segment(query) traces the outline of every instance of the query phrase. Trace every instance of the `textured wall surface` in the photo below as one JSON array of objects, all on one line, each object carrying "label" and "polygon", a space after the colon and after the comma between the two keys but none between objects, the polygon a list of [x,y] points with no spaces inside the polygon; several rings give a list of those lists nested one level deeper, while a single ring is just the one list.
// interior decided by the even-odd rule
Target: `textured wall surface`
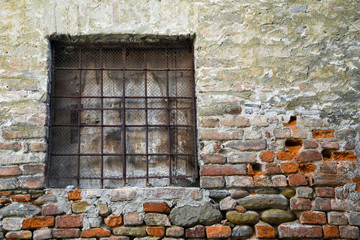
[{"label": "textured wall surface", "polygon": [[[360,127],[360,38],[360,2],[355,0],[294,1],[244,0],[146,1],[44,0],[0,0],[0,196],[1,237],[20,239],[81,238],[122,239],[150,237],[156,238],[250,238],[333,238],[358,239],[360,222],[360,174],[358,166]],[[198,120],[198,142],[200,173],[200,188],[127,188],[111,190],[47,190],[45,184],[48,86],[49,78],[49,38],[56,38],[63,34],[70,41],[80,35],[88,35],[90,40],[140,41],[145,36],[194,37],[195,73]]]}]

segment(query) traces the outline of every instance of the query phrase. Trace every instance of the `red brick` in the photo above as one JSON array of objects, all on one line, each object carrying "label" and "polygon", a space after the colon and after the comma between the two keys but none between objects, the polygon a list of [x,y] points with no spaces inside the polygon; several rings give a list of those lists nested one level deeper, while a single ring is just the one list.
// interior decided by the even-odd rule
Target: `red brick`
[{"label": "red brick", "polygon": [[303,211],[310,210],[311,208],[311,203],[310,199],[300,198],[291,198],[290,201],[290,209],[293,211]]},{"label": "red brick", "polygon": [[327,197],[332,198],[336,195],[335,194],[334,188],[330,187],[316,187],[315,189],[315,193],[317,197]]},{"label": "red brick", "polygon": [[45,165],[43,164],[39,164],[37,165],[24,165],[23,168],[23,174],[28,175],[33,175],[41,173],[44,173],[45,171]]},{"label": "red brick", "polygon": [[298,153],[299,152],[287,151],[280,151],[275,155],[277,155],[277,159],[282,161],[293,160],[297,157]]},{"label": "red brick", "polygon": [[339,228],[336,226],[323,226],[324,238],[325,239],[335,238],[339,238],[340,234],[339,233]]},{"label": "red brick", "polygon": [[68,191],[68,196],[69,200],[82,200],[81,194],[81,190],[74,190],[69,192]]},{"label": "red brick", "polygon": [[333,154],[335,162],[336,161],[356,161],[358,159],[357,156],[355,156],[354,152],[350,151],[345,151],[343,152],[334,152]]},{"label": "red brick", "polygon": [[310,162],[319,161],[323,160],[322,155],[320,152],[316,151],[303,151],[305,152],[301,152],[296,158],[296,161],[299,163],[305,163]]},{"label": "red brick", "polygon": [[262,152],[259,156],[260,159],[264,162],[273,162],[275,157],[275,153],[271,151],[264,151],[266,152]]},{"label": "red brick", "polygon": [[49,215],[58,215],[64,213],[63,211],[59,209],[58,205],[54,204],[50,204],[52,203],[44,205],[42,207],[42,215],[48,216]]},{"label": "red brick", "polygon": [[186,229],[186,234],[185,234],[187,238],[204,238],[205,236],[205,228],[206,227],[198,225],[200,226],[196,226],[191,228]]},{"label": "red brick", "polygon": [[159,237],[163,237],[165,234],[165,227],[161,226],[147,226],[146,229],[147,234],[151,236]]},{"label": "red brick", "polygon": [[210,176],[229,175],[244,175],[247,173],[246,166],[241,164],[242,165],[206,165],[202,166],[201,173],[201,175],[206,176]]},{"label": "red brick", "polygon": [[209,128],[215,128],[219,127],[219,119],[215,118],[201,118],[200,121],[200,127]]},{"label": "red brick", "polygon": [[9,198],[0,198],[0,204],[6,204],[11,202]]},{"label": "red brick", "polygon": [[21,150],[21,144],[19,143],[0,143],[0,150],[8,150],[17,151]]},{"label": "red brick", "polygon": [[335,162],[324,162],[322,163],[321,163],[319,171],[322,173],[327,173],[336,174],[337,172],[337,163]]},{"label": "red brick", "polygon": [[16,196],[11,196],[12,200],[15,202],[27,202],[31,201],[31,195],[14,195]]},{"label": "red brick", "polygon": [[45,128],[41,127],[36,127],[32,126],[30,127],[17,127],[4,129],[2,132],[2,135],[4,139],[24,139],[41,138],[45,137],[43,129]]},{"label": "red brick", "polygon": [[227,238],[231,236],[231,228],[228,226],[208,226],[210,227],[206,227],[206,234],[208,239],[217,238]]},{"label": "red brick", "polygon": [[82,237],[88,238],[93,237],[107,237],[111,235],[111,232],[108,230],[100,228],[94,228],[90,229],[87,229],[82,231],[81,236]]},{"label": "red brick", "polygon": [[226,157],[224,155],[218,154],[202,154],[201,156],[201,160],[205,161],[204,162],[204,163],[221,164],[226,162]]},{"label": "red brick", "polygon": [[312,131],[313,137],[314,138],[316,139],[321,138],[334,138],[334,131],[332,130],[314,130]]},{"label": "red brick", "polygon": [[260,224],[256,224],[255,227],[256,237],[262,239],[264,238],[269,239],[275,238],[275,230],[271,225],[267,224],[259,223]]},{"label": "red brick", "polygon": [[309,183],[308,182],[304,174],[300,173],[295,174],[291,175],[288,178],[289,182],[289,186],[305,186]]},{"label": "red brick", "polygon": [[42,217],[37,217],[27,218],[23,220],[22,229],[30,229],[46,227],[53,227],[54,225],[54,217],[52,216],[40,216]]},{"label": "red brick", "polygon": [[122,236],[118,236],[120,237],[113,237],[105,238],[101,238],[101,240],[130,240],[130,238],[128,237]]},{"label": "red brick", "polygon": [[22,173],[21,169],[18,167],[1,167],[0,170],[0,176],[12,176],[21,175]]},{"label": "red brick", "polygon": [[348,223],[348,219],[346,215],[342,212],[328,212],[328,223],[332,225],[347,225]]},{"label": "red brick", "polygon": [[30,147],[32,152],[46,152],[47,148],[47,144],[43,142],[39,142],[37,143],[31,143],[31,147]]},{"label": "red brick", "polygon": [[312,206],[312,210],[329,211],[331,210],[331,200],[330,198],[326,198],[316,197],[314,201],[313,199]]},{"label": "red brick", "polygon": [[164,213],[170,213],[170,209],[167,203],[148,202],[145,202],[143,206],[144,208],[144,212]]},{"label": "red brick", "polygon": [[315,164],[311,164],[305,163],[307,164],[301,164],[300,163],[299,168],[302,173],[310,173],[316,171],[316,167],[317,168]]},{"label": "red brick", "polygon": [[202,140],[229,140],[238,139],[242,138],[242,133],[234,132],[220,131],[216,129],[200,129],[199,132],[199,138]]},{"label": "red brick", "polygon": [[246,141],[231,141],[229,142],[224,146],[235,149],[242,151],[257,151],[264,150],[267,148],[267,144],[266,140],[250,140]]},{"label": "red brick", "polygon": [[307,149],[315,149],[319,146],[318,145],[317,143],[312,141],[307,140],[305,141],[304,142],[304,148]]},{"label": "red brick", "polygon": [[83,215],[67,215],[63,216],[60,216],[56,217],[56,222],[55,227],[60,228],[68,228],[79,227],[83,227]]},{"label": "red brick", "polygon": [[53,229],[52,232],[52,236],[55,238],[75,238],[80,236],[80,229],[74,228],[70,228],[68,229]]},{"label": "red brick", "polygon": [[321,146],[323,149],[338,150],[339,148],[339,143],[337,142],[321,142]]},{"label": "red brick", "polygon": [[298,172],[299,168],[299,165],[295,163],[290,162],[288,163],[281,163],[281,167],[284,173],[294,173]]},{"label": "red brick", "polygon": [[127,226],[137,225],[141,225],[143,224],[143,220],[142,216],[138,213],[131,213],[129,214],[125,214],[124,217],[124,224]]},{"label": "red brick", "polygon": [[118,216],[110,216],[104,219],[105,224],[110,227],[115,227],[123,225],[123,219],[122,215]]},{"label": "red brick", "polygon": [[304,224],[319,224],[321,225],[326,224],[326,214],[323,212],[303,212],[300,217],[300,222]]},{"label": "red brick", "polygon": [[265,173],[270,175],[275,174],[283,173],[282,172],[279,164],[275,163],[269,163],[265,165]]},{"label": "red brick", "polygon": [[337,174],[326,174],[318,173],[313,175],[313,181],[314,179],[313,185],[316,186],[339,186],[343,185],[347,183],[352,183],[352,181],[350,177],[346,175],[342,174],[341,175]]},{"label": "red brick", "polygon": [[235,117],[231,116],[227,116],[225,117],[220,119],[220,123],[225,126],[236,127],[245,127],[250,126],[250,121],[249,119],[242,116],[237,116]]},{"label": "red brick", "polygon": [[33,189],[40,189],[45,188],[45,178],[42,176],[32,176],[30,177],[23,177],[19,178],[20,184],[20,185],[22,188]]},{"label": "red brick", "polygon": [[9,232],[5,235],[6,239],[31,239],[32,237],[32,232],[30,231],[18,231],[14,232]]},{"label": "red brick", "polygon": [[295,239],[302,238],[322,238],[323,236],[322,228],[320,226],[304,225],[292,224],[294,225],[288,224],[290,225],[282,225],[278,226],[279,238],[297,238]]}]

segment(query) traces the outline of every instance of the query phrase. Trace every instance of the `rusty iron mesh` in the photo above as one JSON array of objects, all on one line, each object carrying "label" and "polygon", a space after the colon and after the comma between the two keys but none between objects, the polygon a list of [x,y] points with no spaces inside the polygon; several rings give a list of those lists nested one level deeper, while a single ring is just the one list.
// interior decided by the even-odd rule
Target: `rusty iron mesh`
[{"label": "rusty iron mesh", "polygon": [[167,186],[171,185],[192,186],[197,183],[198,173],[197,159],[196,106],[192,44],[190,42],[153,44],[74,44],[54,42],[52,46],[52,72],[50,95],[49,154],[47,169],[48,187],[64,187],[71,185],[81,188],[113,188],[121,186]]}]

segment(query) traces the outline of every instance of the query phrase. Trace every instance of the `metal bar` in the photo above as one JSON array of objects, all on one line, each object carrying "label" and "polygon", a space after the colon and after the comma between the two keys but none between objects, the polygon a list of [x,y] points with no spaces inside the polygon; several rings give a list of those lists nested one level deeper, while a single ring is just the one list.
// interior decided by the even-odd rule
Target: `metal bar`
[{"label": "metal bar", "polygon": [[[82,127],[123,127],[124,125],[104,125],[98,124],[100,125],[92,124],[77,124],[79,125],[71,124],[55,124],[52,126],[57,127],[75,127],[80,125]],[[152,127],[169,127],[173,128],[174,127],[193,127],[193,125],[171,125],[166,124],[162,125],[152,125],[150,124],[147,126]],[[126,127],[147,127],[144,125],[129,125],[125,124],[125,128]]]},{"label": "metal bar", "polygon": [[[146,71],[193,71],[193,69],[189,68],[128,68],[123,71],[139,71],[139,72]],[[124,70],[120,68],[102,68],[104,67],[98,68],[84,68],[66,67],[57,67],[54,69],[59,70],[92,70],[97,71],[101,70],[112,71],[122,71]]]},{"label": "metal bar", "polygon": [[[103,187],[103,175],[104,171],[103,152],[104,145],[103,141],[104,133],[104,127],[101,127],[101,177],[100,184],[102,189]],[[100,71],[100,72],[101,94],[101,124],[104,125],[103,102],[103,70]],[[103,64],[103,50],[101,47],[100,52],[100,65],[102,68]]]},{"label": "metal bar", "polygon": [[194,57],[193,59],[194,53],[194,49],[192,45],[191,49],[192,53],[192,68],[193,68],[191,81],[192,87],[193,93],[192,91],[193,97],[192,101],[193,105],[193,111],[192,109],[193,117],[192,121],[193,125],[193,145],[194,157],[194,161],[196,177],[197,178],[199,177],[199,173],[198,169],[199,169],[198,165],[197,152],[197,130],[196,126],[197,124],[196,105],[195,78]]},{"label": "metal bar", "polygon": [[[53,156],[102,156],[100,155],[109,156],[121,156],[124,154],[120,153],[105,153],[101,154],[95,153],[83,153],[77,154],[79,153],[67,154],[58,154],[54,153],[50,155]],[[194,154],[176,153],[147,153],[149,154],[141,153],[127,153],[126,156],[147,156],[145,155],[154,156],[168,156],[172,155],[183,156],[194,156]]]},{"label": "metal bar", "polygon": [[[180,179],[187,178],[193,178],[196,176],[190,175],[181,175],[179,176],[172,176],[172,178],[182,178]],[[76,177],[57,177],[53,176],[49,178],[52,179],[76,179]],[[105,177],[102,179],[106,180],[126,180],[123,178],[109,177]],[[150,176],[147,178],[153,178],[153,179],[157,178],[158,179],[164,178],[169,178],[169,176]],[[79,179],[83,179],[101,179],[100,177],[83,177]],[[126,177],[126,179],[145,179],[145,177]]]},{"label": "metal bar", "polygon": [[122,95],[123,112],[122,110],[123,116],[122,126],[123,132],[123,142],[122,140],[123,146],[123,170],[124,186],[128,185],[127,184],[126,179],[126,156],[126,135],[125,116],[126,112],[125,107],[126,105],[125,101],[126,87],[125,83],[126,77],[125,68],[126,70],[126,48],[124,47],[122,47],[122,53],[123,77],[123,97]]},{"label": "metal bar", "polygon": [[109,43],[105,43],[100,41],[95,43],[88,43],[80,41],[74,42],[57,42],[57,46],[86,46],[86,49],[97,48],[101,47],[104,48],[114,48],[114,46],[117,48],[121,47],[138,48],[138,50],[147,49],[165,49],[166,47],[170,48],[185,49],[189,49],[189,47],[191,43],[192,42],[188,40],[180,41],[176,40],[174,41],[167,41],[165,47],[163,41],[159,42],[141,42],[121,43],[117,42]]},{"label": "metal bar", "polygon": [[[193,99],[193,97],[174,97],[168,96],[170,97],[158,96],[149,96],[146,98],[151,99]],[[52,98],[101,98],[101,96],[77,96],[66,95],[62,96],[52,96]],[[141,98],[141,99],[145,97],[143,96],[124,96],[126,97],[120,96],[103,96],[103,98],[121,98],[130,99],[135,98],[133,99]]]},{"label": "metal bar", "polygon": [[[170,120],[170,102],[169,95],[170,97],[169,90],[169,71],[166,71],[166,97],[168,97],[167,100],[167,116],[168,134],[168,153],[171,154],[171,139]],[[172,166],[171,155],[168,156],[169,172],[169,184],[171,187],[172,183]],[[169,63],[168,48],[165,48],[166,64],[168,65],[165,67],[169,68]]]},{"label": "metal bar", "polygon": [[[80,150],[81,146],[80,146],[81,128],[81,111],[82,110],[78,111],[78,152],[80,155]],[[81,106],[81,98],[82,80],[82,70],[79,70],[79,95],[78,106]],[[78,176],[77,183],[77,188],[79,188],[80,184],[80,156],[79,154],[77,161],[78,159],[77,168],[77,178]],[[79,53],[79,66],[81,69],[82,63],[82,49],[80,46]]]},{"label": "metal bar", "polygon": [[144,72],[145,76],[145,109],[146,133],[146,142],[145,140],[146,148],[146,186],[149,186],[149,169],[148,146],[148,129],[149,131],[148,122],[148,112],[147,91],[147,84],[148,86],[147,79],[147,69],[146,71],[147,65],[147,59],[146,52],[144,52],[144,60],[145,68]]},{"label": "metal bar", "polygon": [[[53,110],[60,111],[68,111],[85,110],[93,111],[106,110],[119,110],[119,108],[57,108]],[[126,110],[167,110],[167,108],[126,108]],[[191,110],[194,108],[172,108],[170,107],[171,110]]]}]

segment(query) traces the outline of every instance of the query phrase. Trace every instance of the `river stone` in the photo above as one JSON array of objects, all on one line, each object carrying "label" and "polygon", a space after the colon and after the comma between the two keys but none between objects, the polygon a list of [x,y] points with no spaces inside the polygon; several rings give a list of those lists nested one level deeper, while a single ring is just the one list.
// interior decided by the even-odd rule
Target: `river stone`
[{"label": "river stone", "polygon": [[261,218],[263,221],[273,225],[278,225],[282,223],[289,222],[290,222],[296,219],[296,216],[292,213],[288,212],[284,210],[278,209],[272,209],[265,211],[261,214]]},{"label": "river stone", "polygon": [[231,193],[230,196],[235,199],[237,199],[245,197],[249,195],[249,192],[245,190],[239,189],[241,190],[231,190],[230,193]]},{"label": "river stone", "polygon": [[113,231],[114,235],[123,236],[141,237],[143,237],[147,235],[145,229],[141,227],[117,227],[113,229]]},{"label": "river stone", "polygon": [[185,227],[191,227],[197,225],[210,225],[218,223],[222,220],[222,215],[220,211],[216,205],[210,203],[209,201],[204,204],[199,206],[192,206],[188,205],[176,207],[171,210],[170,215],[170,222],[174,225]]},{"label": "river stone", "polygon": [[259,214],[256,212],[252,211],[248,211],[244,213],[240,213],[236,211],[228,211],[226,214],[226,218],[232,223],[242,225],[248,225],[246,224],[252,225],[256,224],[259,220]]},{"label": "river stone", "polygon": [[40,213],[41,211],[41,209],[35,206],[31,205],[22,204],[14,203],[15,204],[11,204],[5,207],[0,210],[0,216],[7,217],[31,217],[36,215]]},{"label": "river stone", "polygon": [[276,209],[287,209],[288,205],[288,199],[281,195],[274,195],[270,194],[268,195],[251,195],[238,200],[238,204],[246,209],[251,210]]},{"label": "river stone", "polygon": [[287,198],[289,199],[293,197],[294,195],[295,197],[296,191],[294,189],[288,188],[286,189],[284,189],[281,194]]},{"label": "river stone", "polygon": [[277,189],[273,188],[261,188],[259,189],[255,189],[254,192],[258,194],[277,194],[280,192]]},{"label": "river stone", "polygon": [[57,202],[57,200],[56,196],[55,196],[51,194],[46,194],[44,195],[43,195],[38,198],[34,201],[33,200],[33,204],[38,205],[43,205],[47,203],[53,203]]},{"label": "river stone", "polygon": [[209,190],[209,197],[215,199],[222,199],[230,195],[229,191],[225,190]]},{"label": "river stone", "polygon": [[233,228],[232,233],[232,239],[242,239],[248,237],[250,237],[253,233],[253,231],[251,227],[246,225],[240,225],[242,226],[237,226]]}]

